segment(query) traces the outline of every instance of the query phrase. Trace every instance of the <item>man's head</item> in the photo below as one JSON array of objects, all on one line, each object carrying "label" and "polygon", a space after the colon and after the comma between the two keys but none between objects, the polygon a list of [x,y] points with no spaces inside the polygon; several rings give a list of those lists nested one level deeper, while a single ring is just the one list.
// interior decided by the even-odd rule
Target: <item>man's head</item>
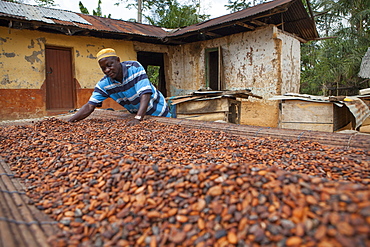
[{"label": "man's head", "polygon": [[97,57],[98,62],[104,74],[113,79],[120,81],[122,81],[122,68],[120,62],[120,60],[116,53],[114,49],[110,48],[106,48],[98,52]]}]

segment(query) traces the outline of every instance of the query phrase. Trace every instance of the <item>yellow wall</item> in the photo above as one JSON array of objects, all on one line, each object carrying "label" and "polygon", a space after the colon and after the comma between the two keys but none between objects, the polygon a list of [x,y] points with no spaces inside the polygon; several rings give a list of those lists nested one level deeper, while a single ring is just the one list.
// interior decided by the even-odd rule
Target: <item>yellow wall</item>
[{"label": "yellow wall", "polygon": [[100,39],[91,37],[71,36],[60,34],[51,34],[42,32],[25,30],[10,29],[10,34],[8,28],[0,27],[0,42],[1,46],[0,59],[0,72],[1,78],[0,89],[18,89],[22,88],[33,89],[40,89],[45,79],[45,46],[57,46],[71,48],[74,62],[74,76],[80,84],[82,88],[93,88],[96,83],[103,75],[99,67],[95,58],[97,52],[101,49],[107,47],[115,48],[121,60],[136,60],[136,53],[134,50],[132,42],[128,41]]},{"label": "yellow wall", "polygon": [[[0,99],[0,119],[13,119],[29,117],[40,117],[48,115],[45,104],[45,46],[53,46],[71,48],[72,52],[73,76],[76,83],[76,108],[81,107],[88,99],[96,83],[104,76],[95,58],[97,52],[103,48],[110,47],[115,48],[121,60],[137,60],[137,55],[131,41],[114,40],[80,36],[70,36],[62,34],[53,34],[36,31],[11,29],[0,27],[0,92],[2,96]],[[111,100],[106,100],[103,105],[103,108],[125,109]],[[21,100],[22,104],[17,103],[15,99]],[[18,98],[22,95],[22,99]]]}]

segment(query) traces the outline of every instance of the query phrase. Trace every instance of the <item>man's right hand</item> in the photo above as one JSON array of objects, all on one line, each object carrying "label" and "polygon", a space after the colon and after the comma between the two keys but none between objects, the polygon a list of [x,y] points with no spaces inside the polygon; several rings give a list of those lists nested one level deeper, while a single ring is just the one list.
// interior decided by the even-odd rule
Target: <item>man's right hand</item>
[{"label": "man's right hand", "polygon": [[87,117],[93,112],[96,107],[97,106],[95,106],[91,104],[87,103],[81,107],[78,112],[73,115],[68,121],[69,122],[76,122],[86,118]]}]

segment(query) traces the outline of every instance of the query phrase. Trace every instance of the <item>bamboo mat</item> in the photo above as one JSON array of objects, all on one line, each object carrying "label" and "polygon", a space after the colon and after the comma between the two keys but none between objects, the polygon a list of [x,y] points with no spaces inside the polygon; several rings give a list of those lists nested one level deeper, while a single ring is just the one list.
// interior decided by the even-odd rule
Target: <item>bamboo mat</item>
[{"label": "bamboo mat", "polygon": [[0,247],[21,247],[25,246],[30,247],[40,247],[49,246],[49,238],[55,235],[60,231],[55,222],[39,210],[34,206],[29,204],[29,199],[25,193],[25,188],[20,183],[18,179],[14,177],[7,164],[0,158]]}]

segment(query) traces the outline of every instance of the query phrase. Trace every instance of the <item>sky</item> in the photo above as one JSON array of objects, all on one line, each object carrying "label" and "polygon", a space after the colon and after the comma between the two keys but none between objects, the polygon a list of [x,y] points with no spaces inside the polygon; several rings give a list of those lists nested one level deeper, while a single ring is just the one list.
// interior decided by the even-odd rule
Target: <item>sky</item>
[{"label": "sky", "polygon": [[[129,20],[130,18],[137,19],[137,13],[136,9],[130,9],[126,8],[127,3],[120,4],[119,6],[113,5],[120,0],[102,0],[102,4],[101,6],[103,15],[111,14],[111,18],[118,19]],[[214,18],[231,13],[223,6],[228,3],[228,0],[200,0],[201,9],[200,14],[206,14],[211,15],[210,18]],[[79,0],[54,0],[55,6],[51,8],[56,8],[81,13],[78,4]],[[89,10],[90,14],[92,14],[92,10],[97,8],[98,4],[98,0],[81,0],[85,7]],[[22,2],[29,4],[35,4],[34,0],[25,0]],[[186,0],[179,0],[180,3],[186,3]]]}]

